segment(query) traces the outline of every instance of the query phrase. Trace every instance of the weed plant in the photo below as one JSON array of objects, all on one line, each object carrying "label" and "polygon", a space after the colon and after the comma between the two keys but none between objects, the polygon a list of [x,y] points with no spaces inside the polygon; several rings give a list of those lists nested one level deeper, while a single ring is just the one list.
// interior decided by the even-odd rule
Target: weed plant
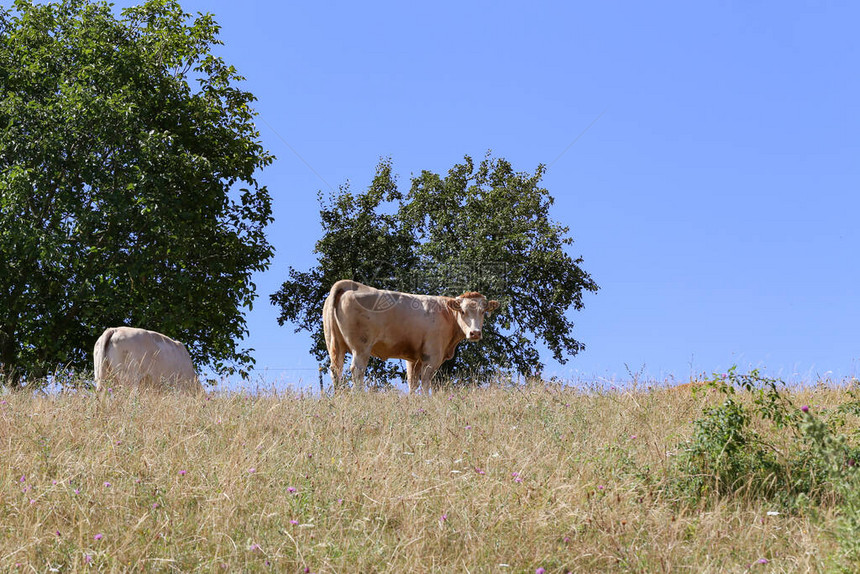
[{"label": "weed plant", "polygon": [[733,367],[727,374],[715,377],[695,389],[694,393],[715,391],[724,398],[721,404],[704,409],[703,416],[693,422],[694,431],[692,437],[680,445],[682,454],[677,460],[674,484],[687,497],[686,504],[704,503],[708,505],[739,498],[769,501],[782,512],[797,513],[823,508],[837,510],[837,538],[842,548],[840,568],[848,572],[860,571],[860,476],[857,463],[860,459],[856,418],[860,410],[860,402],[854,389],[844,390],[844,402],[834,407],[797,406],[783,381],[762,376],[756,371],[740,375]]}]

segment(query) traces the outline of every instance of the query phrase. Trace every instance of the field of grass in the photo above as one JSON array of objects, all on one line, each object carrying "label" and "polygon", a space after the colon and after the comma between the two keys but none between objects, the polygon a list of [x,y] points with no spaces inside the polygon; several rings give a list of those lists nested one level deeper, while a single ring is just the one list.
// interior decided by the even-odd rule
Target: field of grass
[{"label": "field of grass", "polygon": [[[806,572],[852,571],[840,545],[838,517],[845,510],[831,498],[783,500],[738,483],[730,493],[706,489],[692,497],[688,472],[678,462],[705,408],[720,404],[723,397],[714,391],[669,390],[587,391],[558,387],[533,386],[436,392],[433,396],[408,397],[394,392],[343,393],[333,397],[303,396],[296,393],[194,397],[123,391],[41,396],[18,392],[0,396],[0,572],[158,571],[269,572]],[[825,414],[851,399],[848,389],[819,387],[789,392],[791,400]],[[841,432],[856,436],[859,419],[850,414],[840,418]],[[778,452],[788,444],[776,435],[767,442]]]}]

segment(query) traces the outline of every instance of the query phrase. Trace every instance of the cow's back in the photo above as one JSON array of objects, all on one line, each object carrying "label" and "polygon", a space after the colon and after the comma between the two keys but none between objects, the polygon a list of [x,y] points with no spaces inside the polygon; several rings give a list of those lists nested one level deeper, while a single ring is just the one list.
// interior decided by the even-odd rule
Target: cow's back
[{"label": "cow's back", "polygon": [[157,332],[131,327],[118,327],[107,329],[97,342],[94,351],[94,359],[96,370],[96,384],[97,388],[111,376],[119,384],[155,388],[161,388],[165,385],[192,392],[202,390],[187,349],[179,342]]}]

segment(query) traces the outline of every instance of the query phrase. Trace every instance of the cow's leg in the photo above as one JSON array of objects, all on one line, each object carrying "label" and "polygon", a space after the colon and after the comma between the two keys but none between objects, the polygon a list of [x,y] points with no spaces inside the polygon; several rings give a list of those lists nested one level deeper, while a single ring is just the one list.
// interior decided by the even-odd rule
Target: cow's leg
[{"label": "cow's leg", "polygon": [[353,384],[353,388],[359,390],[365,390],[364,377],[369,359],[369,354],[364,353],[360,353],[353,351],[351,365],[350,369],[351,369]]},{"label": "cow's leg", "polygon": [[330,366],[329,371],[334,389],[336,390],[343,385],[343,371],[345,355],[344,349],[331,347],[329,351],[330,359]]},{"label": "cow's leg", "polygon": [[441,364],[441,362],[430,361],[422,362],[422,366],[420,372],[420,379],[422,391],[424,394],[429,395],[431,387],[431,380]]},{"label": "cow's leg", "polygon": [[423,364],[421,360],[411,361],[406,360],[407,368],[407,380],[409,388],[409,394],[417,393],[419,390],[421,382],[421,371]]}]

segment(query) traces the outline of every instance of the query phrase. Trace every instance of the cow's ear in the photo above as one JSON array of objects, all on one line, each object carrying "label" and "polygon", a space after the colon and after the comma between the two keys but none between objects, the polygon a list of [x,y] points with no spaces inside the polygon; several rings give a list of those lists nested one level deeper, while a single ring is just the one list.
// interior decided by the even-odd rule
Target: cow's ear
[{"label": "cow's ear", "polygon": [[499,301],[495,300],[490,300],[487,305],[486,312],[488,315],[490,314],[500,306]]},{"label": "cow's ear", "polygon": [[456,312],[462,312],[462,310],[459,299],[454,298],[454,299],[447,299],[447,305],[450,310]]}]

